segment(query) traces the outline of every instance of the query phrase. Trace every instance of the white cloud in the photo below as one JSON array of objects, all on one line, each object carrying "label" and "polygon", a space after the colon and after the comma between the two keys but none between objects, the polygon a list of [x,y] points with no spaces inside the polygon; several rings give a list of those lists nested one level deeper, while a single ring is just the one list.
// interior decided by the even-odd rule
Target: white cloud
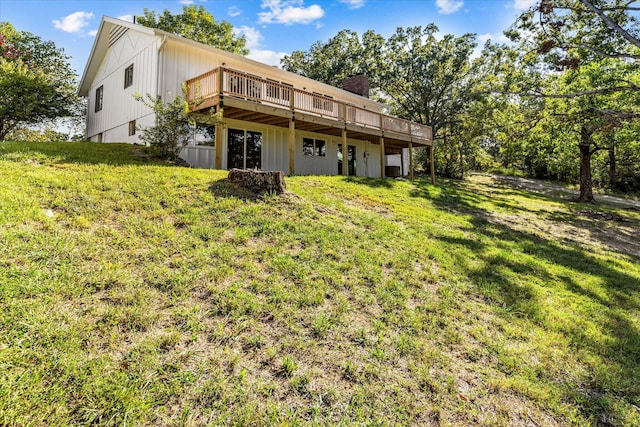
[{"label": "white cloud", "polygon": [[244,35],[246,39],[246,47],[251,51],[246,57],[261,62],[268,65],[276,66],[280,66],[280,60],[287,54],[284,52],[277,52],[270,50],[259,49],[263,37],[259,30],[248,26],[234,27],[234,35],[239,36]]},{"label": "white cloud", "polygon": [[134,16],[129,14],[130,15],[125,15],[117,17],[117,19],[123,20],[129,22],[133,22],[134,20]]},{"label": "white cloud", "polygon": [[179,3],[183,5],[192,5],[194,4],[194,0],[180,0],[180,2]]},{"label": "white cloud", "polygon": [[60,20],[53,20],[54,27],[68,33],[80,33],[85,26],[89,25],[89,21],[95,16],[92,12],[87,12],[79,11],[71,14],[65,17]]},{"label": "white cloud", "polygon": [[364,6],[366,1],[367,0],[339,0],[339,1],[348,5],[349,5],[349,9],[358,9]]},{"label": "white cloud", "polygon": [[242,10],[241,10],[236,6],[230,6],[227,11],[229,16],[234,17],[238,16],[242,14]]},{"label": "white cloud", "polygon": [[451,14],[458,11],[464,4],[464,0],[434,0],[440,14]]},{"label": "white cloud", "polygon": [[513,3],[513,8],[517,10],[525,10],[534,5],[537,1],[538,0],[514,0]]},{"label": "white cloud", "polygon": [[478,35],[477,37],[479,41],[483,44],[487,42],[488,40],[492,40],[495,43],[508,43],[510,40],[502,33],[485,33],[487,34]]},{"label": "white cloud", "polygon": [[98,31],[99,30],[96,29],[89,31],[87,34],[92,37],[95,37],[97,35]]},{"label": "white cloud", "polygon": [[236,36],[244,35],[246,39],[246,47],[251,50],[259,47],[261,41],[263,37],[259,31],[252,27],[244,25],[244,26],[234,28],[233,31]]},{"label": "white cloud", "polygon": [[258,13],[259,19],[258,23],[278,23],[287,25],[298,24],[308,24],[323,17],[325,13],[321,6],[314,4],[304,8],[304,0],[263,0],[261,7],[269,11]]},{"label": "white cloud", "polygon": [[280,66],[280,60],[287,54],[284,52],[277,52],[269,50],[264,50],[256,49],[251,51],[247,57],[265,64],[275,66]]}]

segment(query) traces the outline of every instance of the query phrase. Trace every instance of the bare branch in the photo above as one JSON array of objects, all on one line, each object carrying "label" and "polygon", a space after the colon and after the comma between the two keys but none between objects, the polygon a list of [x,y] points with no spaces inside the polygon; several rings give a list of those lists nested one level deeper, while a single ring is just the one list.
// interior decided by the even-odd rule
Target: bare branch
[{"label": "bare branch", "polygon": [[563,45],[559,47],[566,49],[585,49],[604,57],[613,58],[627,58],[640,60],[640,55],[633,54],[620,52],[610,53],[605,52],[599,49],[587,45],[578,45]]},{"label": "bare branch", "polygon": [[528,97],[543,98],[566,99],[574,98],[588,95],[605,94],[629,91],[640,91],[640,87],[633,85],[621,86],[616,87],[595,89],[563,94],[552,94],[540,92],[526,92],[522,93],[512,92],[507,92],[506,94],[526,96]]},{"label": "bare branch", "polygon": [[589,0],[581,0],[582,3],[590,10],[594,13],[611,29],[615,31],[619,34],[626,40],[633,45],[640,48],[640,42],[637,38],[632,35],[618,24],[614,22],[601,10],[592,5]]}]

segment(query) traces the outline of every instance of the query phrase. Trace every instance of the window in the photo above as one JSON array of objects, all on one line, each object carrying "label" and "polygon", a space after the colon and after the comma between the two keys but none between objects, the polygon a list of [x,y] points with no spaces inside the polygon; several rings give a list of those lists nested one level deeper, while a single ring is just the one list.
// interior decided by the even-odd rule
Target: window
[{"label": "window", "polygon": [[129,122],[129,136],[131,136],[135,135],[136,131],[136,120],[133,120]]},{"label": "window", "polygon": [[98,112],[102,110],[103,106],[103,86],[101,86],[96,89],[95,98],[95,112]]},{"label": "window", "polygon": [[195,145],[200,146],[204,146],[215,147],[215,135],[216,129],[215,125],[198,125],[196,131]]},{"label": "window", "polygon": [[130,87],[133,83],[133,64],[132,64],[125,69],[124,80],[124,88],[126,88]]},{"label": "window", "polygon": [[326,141],[318,139],[307,138],[303,138],[303,154],[307,156],[326,157]]}]

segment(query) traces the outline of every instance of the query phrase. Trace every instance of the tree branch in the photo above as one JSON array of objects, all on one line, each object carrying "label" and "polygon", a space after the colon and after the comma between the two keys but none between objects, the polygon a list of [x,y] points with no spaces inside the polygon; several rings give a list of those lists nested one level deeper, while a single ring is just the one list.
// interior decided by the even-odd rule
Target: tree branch
[{"label": "tree branch", "polygon": [[585,49],[604,57],[613,58],[621,58],[640,59],[640,55],[633,54],[620,52],[611,53],[607,53],[599,49],[597,49],[591,46],[579,44],[580,45],[563,45],[559,47],[566,49]]},{"label": "tree branch", "polygon": [[590,3],[591,0],[580,0],[588,9],[594,13],[611,29],[615,31],[619,34],[626,40],[633,45],[640,48],[640,41],[619,25],[606,16],[603,11],[597,8]]},{"label": "tree branch", "polygon": [[640,87],[633,85],[623,86],[582,91],[564,94],[551,94],[540,92],[502,92],[503,94],[516,95],[539,98],[568,99],[588,95],[601,94],[605,94],[628,91],[640,91]]}]

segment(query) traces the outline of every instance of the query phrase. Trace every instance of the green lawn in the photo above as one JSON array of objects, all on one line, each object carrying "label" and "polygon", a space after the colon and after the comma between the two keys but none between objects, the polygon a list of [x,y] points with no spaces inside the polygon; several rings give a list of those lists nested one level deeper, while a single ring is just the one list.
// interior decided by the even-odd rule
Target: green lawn
[{"label": "green lawn", "polygon": [[640,425],[640,211],[603,204],[594,206],[569,203],[552,194],[537,194],[513,187],[494,177],[477,175],[466,181],[419,181],[301,177],[287,177],[288,194],[255,197],[226,183],[226,173],[149,163],[134,155],[137,147],[115,144],[64,143],[34,144],[0,142],[0,425],[505,425]]}]

